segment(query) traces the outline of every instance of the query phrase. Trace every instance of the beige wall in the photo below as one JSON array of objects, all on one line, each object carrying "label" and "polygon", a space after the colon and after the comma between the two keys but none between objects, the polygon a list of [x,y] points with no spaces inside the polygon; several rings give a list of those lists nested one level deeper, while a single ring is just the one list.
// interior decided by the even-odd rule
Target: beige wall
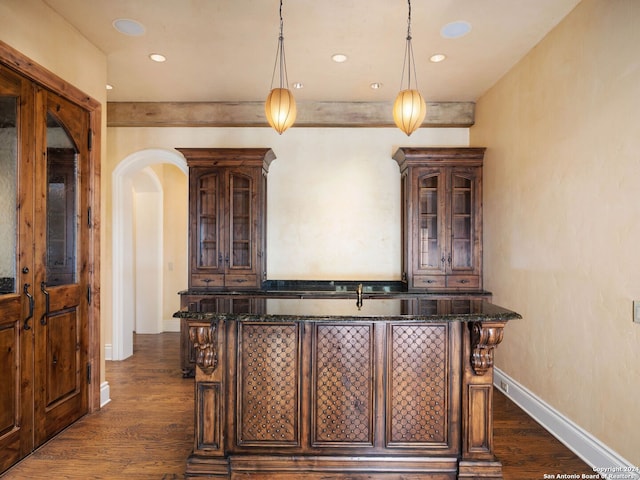
[{"label": "beige wall", "polygon": [[484,244],[485,286],[494,293],[494,301],[517,310],[525,318],[508,326],[496,356],[498,367],[635,465],[640,465],[640,324],[632,323],[632,299],[640,299],[640,30],[640,3],[636,0],[583,0],[573,12],[478,102],[476,124],[471,130],[471,145],[486,145],[484,205],[485,231]]},{"label": "beige wall", "polygon": [[163,188],[163,257],[162,261],[163,265],[163,294],[162,317],[167,331],[168,324],[175,323],[174,327],[179,326],[176,318],[172,323],[172,316],[180,307],[180,301],[177,292],[187,287],[187,280],[188,256],[187,250],[188,226],[188,178],[180,169],[173,165],[164,164],[155,169]]},{"label": "beige wall", "polygon": [[[102,135],[101,156],[104,160],[106,154],[106,144],[105,140],[106,128],[106,92],[107,64],[105,55],[83,37],[61,17],[40,0],[0,0],[0,39],[31,60],[47,69],[99,102],[102,106]],[[104,359],[101,355],[101,381],[104,381]],[[105,230],[101,231],[102,244],[104,244]],[[100,283],[104,285],[103,276]],[[104,263],[104,257],[100,257]]]}]

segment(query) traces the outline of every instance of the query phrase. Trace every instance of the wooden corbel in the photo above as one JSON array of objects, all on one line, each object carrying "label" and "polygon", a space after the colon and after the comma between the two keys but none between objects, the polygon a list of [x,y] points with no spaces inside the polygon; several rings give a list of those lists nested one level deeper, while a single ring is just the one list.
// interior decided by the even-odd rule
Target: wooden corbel
[{"label": "wooden corbel", "polygon": [[494,322],[475,322],[470,324],[471,334],[471,365],[476,375],[483,375],[489,371],[493,366],[494,362],[494,350],[503,338],[503,330],[506,323],[502,321]]},{"label": "wooden corbel", "polygon": [[205,374],[210,375],[216,368],[218,363],[217,344],[217,324],[212,324],[205,326],[191,326],[189,329],[189,337],[194,347],[196,355],[195,362],[198,367],[202,369]]}]

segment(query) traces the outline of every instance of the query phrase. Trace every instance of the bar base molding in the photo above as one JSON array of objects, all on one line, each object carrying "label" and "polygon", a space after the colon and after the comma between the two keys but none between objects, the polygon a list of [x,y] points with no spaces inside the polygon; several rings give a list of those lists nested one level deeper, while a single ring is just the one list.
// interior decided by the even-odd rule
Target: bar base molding
[{"label": "bar base molding", "polygon": [[503,480],[502,471],[502,466],[500,462],[496,461],[491,462],[481,461],[466,461],[462,460],[459,464],[459,468],[458,479],[479,480]]},{"label": "bar base molding", "polygon": [[217,479],[218,478],[264,480],[298,480],[302,477],[306,480],[456,480],[458,468],[458,459],[454,457],[431,458],[417,457],[391,457],[355,456],[351,457],[325,456],[281,456],[240,455],[229,457],[228,461],[224,459],[205,458],[192,456],[187,465],[186,478],[198,479],[203,478]]},{"label": "bar base molding", "polygon": [[197,455],[191,455],[187,461],[185,478],[190,479],[230,479],[230,473],[229,458],[202,457]]}]

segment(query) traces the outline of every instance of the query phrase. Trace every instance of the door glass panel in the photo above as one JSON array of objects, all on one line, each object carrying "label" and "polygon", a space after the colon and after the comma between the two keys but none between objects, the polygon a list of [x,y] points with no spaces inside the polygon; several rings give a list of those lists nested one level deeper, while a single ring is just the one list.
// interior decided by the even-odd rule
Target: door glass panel
[{"label": "door glass panel", "polygon": [[200,176],[198,184],[198,220],[198,233],[197,237],[199,242],[198,249],[198,267],[214,267],[218,266],[218,221],[217,214],[218,208],[217,204],[218,194],[217,188],[218,184],[218,176],[214,174],[209,174]]},{"label": "door glass panel", "polygon": [[18,142],[17,121],[17,98],[9,96],[0,96],[0,295],[16,292],[16,280],[17,204],[17,146]]},{"label": "door glass panel", "polygon": [[47,113],[47,202],[46,211],[47,231],[46,248],[47,258],[45,280],[48,286],[71,284],[76,282],[76,251],[78,223],[77,198],[77,152],[74,144],[66,131],[54,116]]},{"label": "door glass panel", "polygon": [[419,268],[438,268],[440,260],[438,246],[438,187],[439,175],[430,176],[420,177],[418,185],[419,193],[419,220],[420,224],[419,233]]},{"label": "door glass panel", "polygon": [[230,175],[232,195],[232,225],[231,234],[232,256],[232,267],[251,267],[250,251],[251,209],[251,183],[249,178],[241,175]]},{"label": "door glass panel", "polygon": [[453,222],[452,226],[453,246],[453,268],[472,268],[472,222],[473,218],[472,205],[472,180],[458,175],[453,175]]}]

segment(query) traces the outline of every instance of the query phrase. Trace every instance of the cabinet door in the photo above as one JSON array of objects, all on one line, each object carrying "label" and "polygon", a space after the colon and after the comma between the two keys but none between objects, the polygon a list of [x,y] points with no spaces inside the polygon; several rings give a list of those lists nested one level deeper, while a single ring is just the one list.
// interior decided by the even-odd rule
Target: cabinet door
[{"label": "cabinet door", "polygon": [[243,322],[238,324],[237,349],[237,400],[234,404],[235,418],[231,417],[230,431],[235,431],[235,439],[232,450],[245,446],[258,447],[300,447],[302,440],[300,427],[302,366],[300,357],[301,347],[301,328],[298,322]]},{"label": "cabinet door", "polygon": [[228,172],[227,180],[228,196],[228,219],[227,242],[225,255],[226,269],[225,286],[256,286],[258,281],[257,274],[257,251],[259,247],[257,240],[258,211],[257,204],[257,182],[255,176],[255,169],[235,169]]},{"label": "cabinet door", "polygon": [[446,187],[447,179],[446,170],[438,168],[426,168],[417,170],[413,182],[413,194],[415,211],[411,220],[414,224],[412,229],[412,249],[413,253],[410,257],[414,263],[413,267],[414,275],[413,281],[415,287],[443,287],[445,280],[443,275],[447,273],[446,224]]},{"label": "cabinet door", "polygon": [[344,322],[337,324],[314,324],[312,346],[312,405],[311,412],[312,446],[320,448],[327,447],[335,448],[370,447],[374,446],[375,392],[375,345],[373,324]]},{"label": "cabinet door", "polygon": [[458,409],[460,392],[458,383],[449,379],[450,372],[458,372],[460,367],[459,360],[460,356],[455,347],[455,340],[460,334],[460,323],[400,323],[387,325],[386,382],[385,421],[386,425],[385,442],[387,448],[413,449],[444,454],[457,454],[460,449]]},{"label": "cabinet door", "polygon": [[[447,269],[449,273],[456,275],[479,275],[480,263],[479,239],[480,205],[481,199],[479,185],[480,169],[470,168],[452,168],[451,173],[450,186],[450,229],[447,262]],[[460,287],[473,282],[473,277],[466,279],[460,277]]]},{"label": "cabinet door", "polygon": [[190,174],[191,230],[191,287],[205,287],[222,286],[223,282],[224,265],[223,254],[224,249],[220,233],[223,226],[222,208],[221,201],[224,190],[222,184],[223,180],[221,172],[217,170],[208,170],[192,169]]}]

